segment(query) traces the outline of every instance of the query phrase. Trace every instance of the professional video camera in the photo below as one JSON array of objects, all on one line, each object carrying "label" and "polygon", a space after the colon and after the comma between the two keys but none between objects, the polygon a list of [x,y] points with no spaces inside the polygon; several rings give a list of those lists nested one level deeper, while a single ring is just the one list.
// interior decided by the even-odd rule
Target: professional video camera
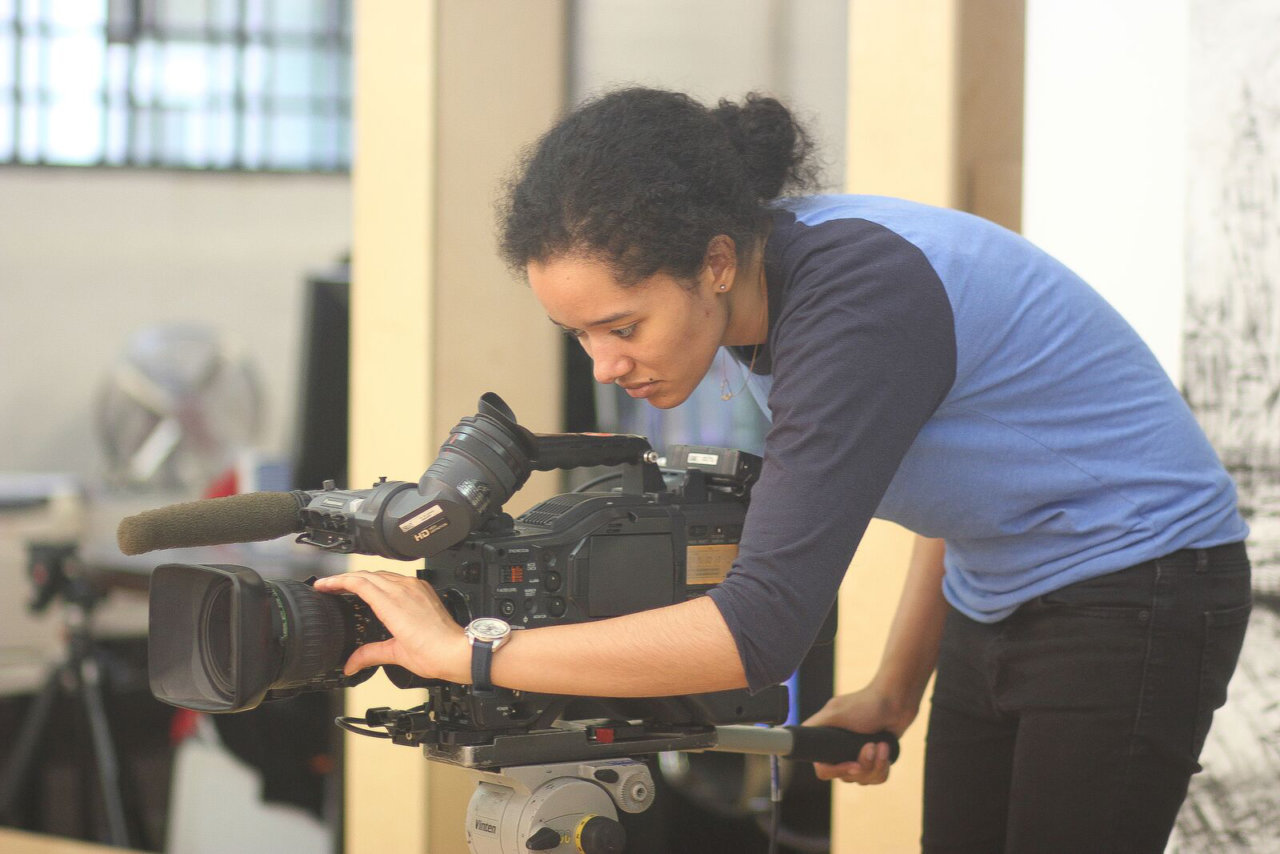
[{"label": "professional video camera", "polygon": [[[759,473],[760,459],[744,452],[682,446],[672,449],[670,488],[646,439],[631,435],[535,434],[520,426],[499,396],[485,394],[475,416],[461,419],[418,484],[383,480],[366,490],[338,490],[329,482],[321,491],[253,494],[164,508],[127,519],[120,525],[120,548],[131,555],[163,546],[237,542],[299,531],[298,541],[334,552],[368,554],[403,560],[427,559],[418,576],[431,583],[461,626],[481,617],[496,617],[522,628],[603,618],[675,603],[700,595],[725,577],[735,555],[751,485]],[[388,637],[380,622],[356,596],[317,593],[307,582],[268,582],[246,567],[168,564],[154,570],[151,597],[151,670],[153,693],[168,703],[211,713],[251,709],[265,699],[353,683],[340,669],[356,645]],[[389,675],[402,688],[421,683],[450,693],[440,712],[454,724],[485,729],[524,728],[543,714],[545,702],[509,702],[510,692],[497,691],[482,703],[467,703],[474,691],[425,682],[394,668]],[[595,465],[619,465],[620,490],[579,492],[556,496],[513,520],[501,507],[534,471]],[[758,716],[763,707],[743,700]]]},{"label": "professional video camera", "polygon": [[[489,392],[480,398],[478,413],[459,421],[418,483],[381,480],[367,490],[340,490],[327,481],[322,490],[251,494],[160,508],[122,521],[118,534],[123,553],[261,540],[297,532],[299,541],[328,551],[425,561],[417,576],[431,584],[460,626],[492,619],[519,629],[600,619],[690,600],[722,581],[734,560],[752,485],[760,473],[761,459],[742,451],[683,445],[670,448],[665,472],[646,438],[631,435],[535,434],[520,425],[501,398]],[[828,759],[852,758],[867,740],[892,741],[892,736],[864,737],[841,731],[776,730],[786,741],[751,747],[761,738],[731,724],[779,724],[788,716],[787,690],[779,685],[753,695],[743,690],[688,696],[626,700],[546,695],[427,679],[388,665],[385,672],[398,687],[427,687],[428,702],[409,710],[371,709],[363,719],[339,718],[345,729],[423,748],[429,758],[484,771],[539,766],[505,782],[509,790],[528,789],[526,801],[547,773],[588,778],[625,811],[642,811],[653,788],[643,765],[618,773],[634,756],[672,750],[726,749]],[[266,581],[246,566],[173,564],[160,565],[152,575],[149,669],[153,694],[167,703],[204,712],[238,712],[273,698],[354,684],[372,676],[373,668],[347,678],[341,668],[355,647],[390,636],[370,608],[355,596],[317,593],[307,581]],[[617,472],[587,484],[587,489],[547,499],[514,519],[501,508],[533,472],[588,466],[617,466]],[[478,835],[497,822],[480,818]]]}]

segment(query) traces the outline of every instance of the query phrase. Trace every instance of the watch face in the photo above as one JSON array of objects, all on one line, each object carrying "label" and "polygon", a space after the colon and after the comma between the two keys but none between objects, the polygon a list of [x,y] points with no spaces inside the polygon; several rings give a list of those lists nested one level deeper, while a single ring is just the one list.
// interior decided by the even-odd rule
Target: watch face
[{"label": "watch face", "polygon": [[508,635],[511,630],[509,625],[504,621],[494,618],[479,618],[471,622],[467,628],[467,633],[477,640],[484,641],[495,641]]}]

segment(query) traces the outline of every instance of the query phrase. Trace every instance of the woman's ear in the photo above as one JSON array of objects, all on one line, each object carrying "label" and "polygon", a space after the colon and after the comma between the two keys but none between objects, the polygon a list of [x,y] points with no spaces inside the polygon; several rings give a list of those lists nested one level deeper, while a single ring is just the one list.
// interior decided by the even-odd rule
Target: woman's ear
[{"label": "woman's ear", "polygon": [[701,277],[709,283],[713,292],[720,293],[729,291],[733,286],[737,270],[736,244],[729,236],[721,234],[714,237],[709,241],[705,256]]}]

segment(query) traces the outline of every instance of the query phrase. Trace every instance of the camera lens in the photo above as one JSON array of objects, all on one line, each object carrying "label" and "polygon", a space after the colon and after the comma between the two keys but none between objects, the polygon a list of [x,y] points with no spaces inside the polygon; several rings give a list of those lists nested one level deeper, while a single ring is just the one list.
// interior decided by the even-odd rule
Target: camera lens
[{"label": "camera lens", "polygon": [[222,582],[210,586],[204,601],[200,619],[201,642],[198,646],[205,672],[218,691],[224,694],[231,694],[234,686],[231,658],[231,582]]},{"label": "camera lens", "polygon": [[364,602],[351,595],[320,593],[309,584],[293,580],[267,581],[246,566],[166,564],[156,568],[152,578],[149,614],[148,673],[152,691],[158,699],[180,707],[209,712],[232,712],[255,708],[261,701],[309,690],[328,690],[362,681],[374,672],[371,668],[347,677],[341,668],[356,646],[389,638],[385,628]]}]

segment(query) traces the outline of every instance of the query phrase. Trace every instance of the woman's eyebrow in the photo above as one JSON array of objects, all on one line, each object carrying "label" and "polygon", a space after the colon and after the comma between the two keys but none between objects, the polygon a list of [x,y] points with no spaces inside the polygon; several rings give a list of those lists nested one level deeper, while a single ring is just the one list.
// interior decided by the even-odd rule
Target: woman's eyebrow
[{"label": "woman's eyebrow", "polygon": [[[630,310],[623,310],[588,323],[586,327],[602,326],[612,324],[631,316],[634,312]],[[563,329],[568,329],[572,328],[563,324],[548,316],[548,319],[555,325]]]}]

